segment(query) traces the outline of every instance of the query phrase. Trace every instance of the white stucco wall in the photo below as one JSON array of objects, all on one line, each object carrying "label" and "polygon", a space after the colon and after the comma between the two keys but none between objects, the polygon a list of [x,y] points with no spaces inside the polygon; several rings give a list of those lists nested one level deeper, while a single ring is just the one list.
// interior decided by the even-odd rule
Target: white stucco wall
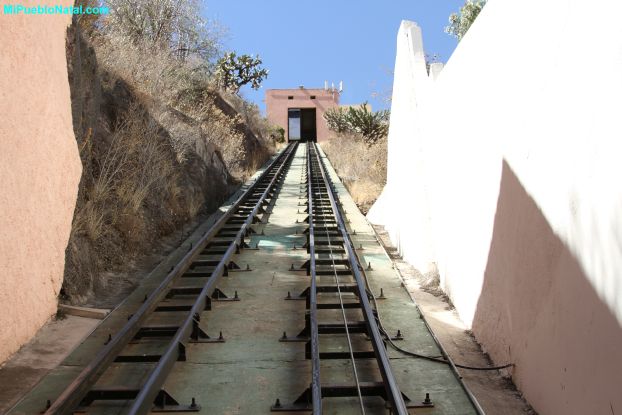
[{"label": "white stucco wall", "polygon": [[[56,313],[59,293],[62,285],[65,260],[65,251],[70,233],[82,167],[72,124],[71,101],[66,58],[66,30],[71,21],[71,15],[6,15],[0,13],[0,277],[0,364],[31,339],[40,327]],[[27,7],[39,4],[70,6],[74,0],[42,1],[27,0],[20,3]]]},{"label": "white stucco wall", "polygon": [[443,288],[448,292],[462,319],[473,328],[475,335],[497,363],[516,362],[513,376],[518,386],[540,414],[622,413],[622,373],[622,163],[619,159],[622,147],[622,26],[617,21],[622,9],[620,1],[534,0],[490,0],[441,73],[428,77],[424,65],[421,32],[413,22],[403,22],[398,35],[390,133],[388,182],[383,194],[368,216],[372,222],[385,224],[406,259],[421,270],[438,267]]}]

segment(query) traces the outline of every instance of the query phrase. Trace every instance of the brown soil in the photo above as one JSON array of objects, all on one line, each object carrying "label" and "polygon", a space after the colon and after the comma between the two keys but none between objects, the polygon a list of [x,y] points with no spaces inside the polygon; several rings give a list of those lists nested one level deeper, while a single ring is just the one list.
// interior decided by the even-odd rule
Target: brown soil
[{"label": "brown soil", "polygon": [[108,271],[103,274],[103,278],[106,282],[105,289],[97,289],[84,301],[83,306],[101,309],[113,309],[119,305],[136,287],[140,282],[144,278],[164,260],[176,249],[177,249],[186,238],[195,231],[198,226],[206,220],[209,215],[201,214],[191,221],[185,224],[175,231],[155,243],[150,252],[145,253],[144,255],[123,265],[123,267]]}]

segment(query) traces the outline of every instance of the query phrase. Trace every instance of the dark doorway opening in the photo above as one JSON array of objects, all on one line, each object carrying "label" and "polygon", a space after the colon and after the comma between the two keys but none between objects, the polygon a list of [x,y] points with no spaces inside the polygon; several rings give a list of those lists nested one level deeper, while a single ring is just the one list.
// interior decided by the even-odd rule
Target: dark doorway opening
[{"label": "dark doorway opening", "polygon": [[316,117],[316,108],[306,108],[301,110],[301,139],[304,141],[310,141],[314,142],[317,140]]},{"label": "dark doorway opening", "polygon": [[305,108],[301,109],[295,108],[290,108],[288,111],[288,141],[294,141],[298,140],[303,141],[317,141],[316,110],[315,108]]}]

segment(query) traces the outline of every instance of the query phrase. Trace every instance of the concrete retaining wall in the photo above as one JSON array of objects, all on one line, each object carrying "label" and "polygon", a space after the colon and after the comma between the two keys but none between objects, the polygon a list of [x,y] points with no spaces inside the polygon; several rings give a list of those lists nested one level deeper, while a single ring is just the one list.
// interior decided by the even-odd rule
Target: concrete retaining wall
[{"label": "concrete retaining wall", "polygon": [[[0,15],[0,128],[0,363],[32,337],[39,328],[56,312],[57,298],[62,282],[65,250],[70,231],[81,171],[81,165],[72,126],[70,97],[65,54],[65,34],[71,16],[22,15],[18,16]],[[54,3],[70,5],[72,1],[66,0]],[[27,5],[39,2],[21,2]]]},{"label": "concrete retaining wall", "polygon": [[600,0],[587,4],[574,0],[490,1],[440,74],[427,77],[420,29],[412,22],[403,22],[399,32],[389,142],[388,185],[368,216],[372,222],[384,224],[407,260],[423,271],[438,269],[442,284],[461,316],[496,363],[514,362],[513,380],[540,414],[608,414],[622,412],[622,370],[622,181],[620,108],[622,104],[622,26],[617,22],[622,6],[620,2]]}]

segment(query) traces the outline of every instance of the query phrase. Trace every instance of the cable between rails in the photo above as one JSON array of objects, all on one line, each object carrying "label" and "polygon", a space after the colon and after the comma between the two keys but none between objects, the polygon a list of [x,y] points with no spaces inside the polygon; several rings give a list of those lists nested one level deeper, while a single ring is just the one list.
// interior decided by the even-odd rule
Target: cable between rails
[{"label": "cable between rails", "polygon": [[[333,249],[331,243],[331,238],[327,228],[326,223],[324,223],[324,231],[328,241],[329,257],[332,263],[333,271],[341,308],[342,316],[344,323],[345,331],[349,349],[355,383],[359,400],[360,409],[362,414],[366,414],[364,407],[360,383],[356,366],[348,323],[338,276],[336,271],[336,267]],[[313,153],[315,157],[315,161],[319,163],[316,152],[310,149],[314,150],[312,144],[308,144],[308,151]],[[319,201],[323,202],[324,200],[319,191]],[[311,164],[307,167],[310,174],[311,172]],[[312,217],[312,221],[314,215],[312,211],[310,213]],[[329,183],[323,183],[327,186],[331,186]],[[308,180],[312,180],[311,175]],[[328,187],[326,190],[331,191]]]}]

